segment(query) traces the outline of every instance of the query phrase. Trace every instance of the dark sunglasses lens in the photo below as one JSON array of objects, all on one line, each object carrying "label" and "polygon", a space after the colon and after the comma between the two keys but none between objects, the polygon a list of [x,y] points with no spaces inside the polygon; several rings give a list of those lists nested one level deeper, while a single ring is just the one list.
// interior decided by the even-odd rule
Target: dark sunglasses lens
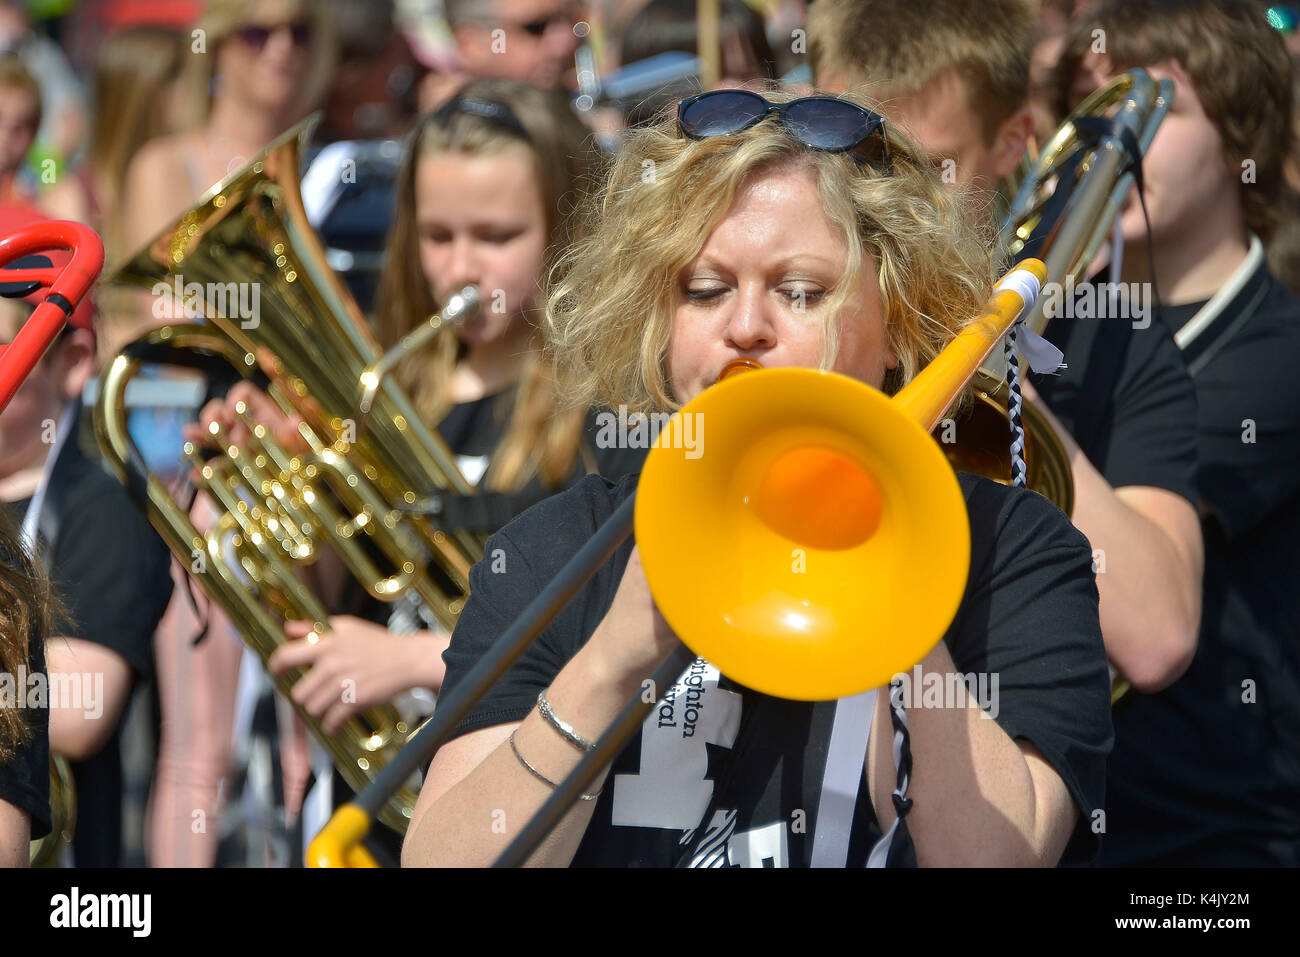
[{"label": "dark sunglasses lens", "polygon": [[310,24],[305,22],[298,22],[291,25],[290,30],[293,44],[300,47],[308,45],[312,36],[312,29]]},{"label": "dark sunglasses lens", "polygon": [[831,150],[846,150],[865,140],[879,125],[874,117],[850,103],[831,100],[805,100],[792,102],[785,115],[786,124],[801,141],[818,149]]},{"label": "dark sunglasses lens", "polygon": [[241,40],[253,49],[260,49],[265,46],[269,39],[271,31],[265,27],[250,25],[238,28],[237,33]]},{"label": "dark sunglasses lens", "polygon": [[756,94],[740,91],[717,91],[703,96],[682,110],[679,117],[683,131],[690,137],[705,137],[731,134],[737,132],[766,114],[769,105],[764,99]]}]

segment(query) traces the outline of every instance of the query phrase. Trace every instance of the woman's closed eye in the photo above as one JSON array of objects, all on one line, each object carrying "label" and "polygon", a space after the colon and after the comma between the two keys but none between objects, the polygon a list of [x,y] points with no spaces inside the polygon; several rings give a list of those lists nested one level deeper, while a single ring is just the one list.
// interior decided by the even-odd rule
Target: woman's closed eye
[{"label": "woman's closed eye", "polygon": [[779,293],[793,304],[802,307],[819,302],[826,294],[826,290],[819,285],[801,284],[786,285],[779,288]]},{"label": "woman's closed eye", "polygon": [[687,286],[684,292],[685,298],[694,302],[707,302],[715,300],[720,297],[728,291],[728,287],[720,284],[692,284]]}]

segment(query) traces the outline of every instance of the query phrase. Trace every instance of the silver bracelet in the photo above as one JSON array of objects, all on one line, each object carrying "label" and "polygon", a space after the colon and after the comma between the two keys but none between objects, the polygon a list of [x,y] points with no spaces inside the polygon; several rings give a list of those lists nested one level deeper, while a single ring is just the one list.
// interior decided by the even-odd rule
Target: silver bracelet
[{"label": "silver bracelet", "polygon": [[595,745],[587,741],[576,733],[575,729],[568,723],[559,718],[553,711],[549,702],[546,697],[546,688],[539,693],[537,707],[543,718],[571,743],[581,751],[591,751],[595,749]]},{"label": "silver bracelet", "polygon": [[[557,784],[549,779],[534,767],[524,758],[519,750],[515,741],[515,732],[512,732],[508,740],[514,754],[519,761],[531,774],[554,790],[558,788]],[[579,794],[580,800],[591,801],[599,797],[602,791],[591,794]]]}]

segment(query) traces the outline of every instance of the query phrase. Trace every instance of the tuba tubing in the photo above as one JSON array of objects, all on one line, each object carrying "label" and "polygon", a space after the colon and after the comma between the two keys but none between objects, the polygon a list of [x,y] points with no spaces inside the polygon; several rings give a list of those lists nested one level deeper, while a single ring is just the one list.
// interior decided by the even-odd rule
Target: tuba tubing
[{"label": "tuba tubing", "polygon": [[[441,700],[437,712],[404,749],[351,804],[341,808],[308,847],[307,867],[337,867],[357,863],[357,844],[365,834],[368,820],[385,801],[387,790],[397,786],[409,772],[428,763],[447,735],[629,536],[637,520],[654,522],[653,512],[665,504],[659,496],[647,507],[649,493],[641,485],[592,536],[468,673],[461,685]],[[1003,281],[985,312],[968,326],[906,387],[884,405],[892,407],[893,427],[930,431],[961,393],[982,362],[1031,303]],[[496,862],[496,867],[521,865],[616,753],[624,746],[656,703],[637,696],[627,704],[591,750],[557,788]],[[729,674],[729,660],[709,649],[710,635],[684,635],[692,650],[680,644],[653,675],[654,688],[669,688],[696,653],[707,657]],[[908,644],[911,652],[924,644],[919,660],[942,636],[957,609],[967,572],[969,540],[965,537],[959,575],[947,583],[956,585],[951,605],[933,619],[934,634],[914,635]],[[845,377],[809,370],[770,370],[771,374],[799,375],[801,389],[809,393]],[[763,386],[767,373],[750,376],[742,373],[707,391],[679,412],[684,415],[707,394],[729,389],[734,397],[740,392],[732,386]],[[650,560],[650,553],[643,550],[642,559],[653,592],[671,626],[680,634],[672,613],[663,608],[663,592],[654,582],[671,577]],[[1046,270],[1039,260],[1026,260],[1013,269],[1033,278],[1028,287],[1036,295]],[[876,674],[905,670],[913,664],[894,650],[890,665],[874,669]],[[657,445],[647,457],[646,470],[664,451]],[[805,640],[792,645],[812,653]],[[779,673],[788,667],[785,662],[770,671]],[[759,689],[779,694],[780,688]],[[867,682],[857,691],[876,686]],[[790,697],[806,697],[800,690]]]}]

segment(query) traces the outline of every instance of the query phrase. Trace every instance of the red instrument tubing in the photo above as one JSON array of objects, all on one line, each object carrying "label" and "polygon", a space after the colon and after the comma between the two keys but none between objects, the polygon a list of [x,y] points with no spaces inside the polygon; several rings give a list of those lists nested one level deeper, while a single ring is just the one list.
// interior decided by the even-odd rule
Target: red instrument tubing
[{"label": "red instrument tubing", "polygon": [[103,246],[98,236],[88,226],[68,221],[49,221],[25,225],[0,240],[0,267],[28,255],[56,250],[71,251],[71,260],[62,267],[43,267],[1,271],[0,282],[38,282],[49,291],[14,340],[0,351],[0,412],[5,407],[98,278],[104,259]]}]

